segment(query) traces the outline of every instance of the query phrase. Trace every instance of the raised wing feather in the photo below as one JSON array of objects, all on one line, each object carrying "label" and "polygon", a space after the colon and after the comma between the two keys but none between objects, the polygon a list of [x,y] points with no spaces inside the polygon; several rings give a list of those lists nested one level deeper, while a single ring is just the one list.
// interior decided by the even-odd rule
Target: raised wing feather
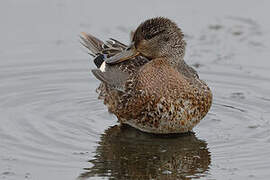
[{"label": "raised wing feather", "polygon": [[[113,56],[127,48],[128,47],[124,44],[112,38],[105,42],[105,43],[97,38],[90,34],[82,33],[80,37],[82,45],[86,47],[90,52],[88,53],[94,57],[94,62],[98,69],[93,69],[92,72],[95,76],[98,79],[102,82],[108,85],[112,88],[120,91],[124,91],[124,84],[126,80],[129,76],[129,73],[124,71],[125,67],[125,64],[120,64],[111,66],[106,64],[107,65],[103,64],[106,58]],[[99,69],[103,68],[103,70],[102,71]],[[107,67],[101,67],[102,65]]]}]

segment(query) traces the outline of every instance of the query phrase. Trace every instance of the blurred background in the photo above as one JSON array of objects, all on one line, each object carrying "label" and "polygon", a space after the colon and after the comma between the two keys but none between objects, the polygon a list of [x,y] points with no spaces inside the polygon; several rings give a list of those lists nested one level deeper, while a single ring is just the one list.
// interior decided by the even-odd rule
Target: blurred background
[{"label": "blurred background", "polygon": [[[133,1],[47,0],[1,0],[0,5],[0,132],[0,179],[199,179],[269,179],[270,158],[269,154],[270,144],[270,60],[270,40],[269,1],[239,0],[217,1],[211,0]],[[88,32],[104,40],[112,37],[125,43],[129,43],[129,33],[145,20],[157,16],[165,16],[175,21],[184,32],[187,43],[186,62],[198,71],[201,79],[205,80],[212,90],[214,95],[213,105],[209,113],[194,130],[194,134],[165,138],[157,137],[142,133],[130,128],[122,129],[118,127],[116,118],[108,112],[102,102],[98,100],[95,90],[99,83],[90,72],[94,65],[91,59],[79,42],[80,31]]]}]

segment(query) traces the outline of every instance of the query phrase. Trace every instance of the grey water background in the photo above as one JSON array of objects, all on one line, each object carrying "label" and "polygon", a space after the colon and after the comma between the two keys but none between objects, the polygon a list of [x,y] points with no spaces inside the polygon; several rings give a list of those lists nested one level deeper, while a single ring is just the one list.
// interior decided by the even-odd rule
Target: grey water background
[{"label": "grey water background", "polygon": [[[239,0],[217,1],[208,0],[198,1],[194,0],[184,1],[135,1],[45,0],[1,0],[0,6],[0,179],[111,179],[257,179],[269,179],[270,175],[270,64],[270,27],[269,14],[270,1]],[[128,44],[130,31],[135,29],[142,21],[154,16],[165,16],[171,18],[183,29],[188,46],[185,58],[186,62],[196,68],[201,78],[208,83],[214,94],[213,106],[208,114],[194,130],[195,134],[172,137],[158,137],[140,132],[128,127],[118,128],[116,118],[108,113],[102,102],[98,100],[95,90],[99,83],[91,74],[89,70],[95,66],[79,42],[79,33],[83,31],[91,33],[104,40],[112,37]]]}]

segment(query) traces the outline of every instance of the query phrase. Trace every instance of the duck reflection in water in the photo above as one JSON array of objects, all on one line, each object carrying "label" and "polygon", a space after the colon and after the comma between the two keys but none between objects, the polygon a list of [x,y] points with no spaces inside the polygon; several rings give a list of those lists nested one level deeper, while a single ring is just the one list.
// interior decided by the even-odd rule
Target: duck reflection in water
[{"label": "duck reflection in water", "polygon": [[198,178],[206,175],[211,161],[210,153],[208,150],[206,142],[197,138],[194,133],[163,135],[155,135],[141,132],[131,127],[125,126],[113,126],[105,131],[100,140],[99,145],[96,150],[96,154],[93,159],[89,160],[90,164],[89,163],[90,168],[84,168],[85,171],[80,175],[78,179],[87,179],[91,177],[108,177],[108,179],[159,179],[173,180],[178,179],[187,179]]}]

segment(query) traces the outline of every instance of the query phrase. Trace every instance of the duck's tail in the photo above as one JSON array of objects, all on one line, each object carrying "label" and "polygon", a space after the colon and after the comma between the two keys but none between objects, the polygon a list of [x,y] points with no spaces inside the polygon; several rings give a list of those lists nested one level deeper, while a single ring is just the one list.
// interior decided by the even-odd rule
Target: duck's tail
[{"label": "duck's tail", "polygon": [[86,47],[89,51],[89,54],[94,57],[94,62],[97,67],[100,68],[100,67],[104,61],[105,58],[108,58],[122,51],[128,47],[124,44],[116,40],[111,38],[107,41],[105,43],[92,35],[84,32],[82,32],[80,37],[81,39],[81,44]]}]

